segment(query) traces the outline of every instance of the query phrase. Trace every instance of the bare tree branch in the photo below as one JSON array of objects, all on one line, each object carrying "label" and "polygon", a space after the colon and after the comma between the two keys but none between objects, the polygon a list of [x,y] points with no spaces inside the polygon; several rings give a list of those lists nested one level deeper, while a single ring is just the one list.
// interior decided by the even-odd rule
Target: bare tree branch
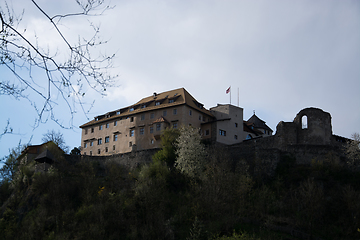
[{"label": "bare tree branch", "polygon": [[[75,0],[81,11],[73,13],[50,15],[34,0],[30,0],[42,16],[50,23],[59,39],[64,43],[67,49],[67,58],[62,60],[64,48],[61,56],[57,50],[54,54],[53,49],[49,49],[39,46],[36,33],[32,38],[25,34],[26,29],[20,31],[19,24],[23,18],[24,10],[17,16],[7,2],[0,4],[0,67],[3,66],[13,74],[14,79],[0,80],[0,95],[9,95],[17,99],[26,98],[37,112],[37,118],[35,122],[35,127],[51,119],[63,127],[73,128],[72,122],[73,116],[77,111],[78,106],[86,117],[88,112],[85,107],[84,96],[88,89],[92,89],[104,96],[106,89],[114,85],[114,76],[109,73],[114,55],[109,56],[103,55],[94,58],[92,55],[95,48],[107,43],[107,41],[101,41],[99,37],[100,29],[90,21],[89,26],[93,32],[89,39],[79,36],[76,43],[71,42],[60,28],[61,21],[67,18],[80,17],[98,16],[112,7],[106,5],[104,0]],[[69,110],[71,117],[69,127],[61,124],[55,113],[55,108],[58,104],[57,95],[61,98]],[[43,78],[39,77],[39,69],[44,75],[47,83],[44,87]],[[43,101],[37,100],[36,95]]]}]

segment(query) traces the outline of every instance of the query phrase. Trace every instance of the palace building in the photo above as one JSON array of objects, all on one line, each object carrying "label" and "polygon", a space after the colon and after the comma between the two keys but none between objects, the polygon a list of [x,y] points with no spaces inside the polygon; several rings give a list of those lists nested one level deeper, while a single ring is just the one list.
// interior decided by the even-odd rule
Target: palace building
[{"label": "palace building", "polygon": [[99,156],[119,154],[135,151],[160,148],[160,135],[165,128],[179,128],[182,126],[192,126],[201,130],[202,137],[211,141],[221,143],[228,145],[234,144],[244,141],[249,134],[244,131],[243,114],[243,109],[229,104],[221,105],[221,104],[208,110],[183,88],[173,90],[161,93],[155,93],[151,96],[142,99],[133,105],[116,110],[96,117],[91,121],[80,126],[82,129],[82,148],[81,153],[84,155],[94,155]]}]

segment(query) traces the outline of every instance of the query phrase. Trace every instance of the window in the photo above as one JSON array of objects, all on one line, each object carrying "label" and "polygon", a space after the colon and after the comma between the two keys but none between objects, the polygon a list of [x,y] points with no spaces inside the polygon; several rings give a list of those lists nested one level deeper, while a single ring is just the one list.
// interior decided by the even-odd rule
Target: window
[{"label": "window", "polygon": [[84,148],[87,148],[87,143],[84,143]]},{"label": "window", "polygon": [[146,105],[142,105],[141,108],[146,108]]},{"label": "window", "polygon": [[235,127],[237,128],[238,127],[238,123],[235,123]]},{"label": "window", "polygon": [[98,141],[98,145],[101,145],[102,143],[102,138],[99,138]]},{"label": "window", "polygon": [[141,116],[141,120],[145,120],[145,114],[142,114]]},{"label": "window", "polygon": [[91,128],[91,133],[94,133],[94,128]]},{"label": "window", "polygon": [[202,120],[202,116],[200,114],[199,116],[199,120],[201,121]]},{"label": "window", "polygon": [[93,141],[91,141],[90,144],[90,146],[93,146]]},{"label": "window", "polygon": [[90,156],[92,156],[92,151],[90,151]]},{"label": "window", "polygon": [[129,147],[132,147],[132,142],[129,142]]},{"label": "window", "polygon": [[134,129],[130,130],[130,137],[133,137],[134,135],[134,130],[132,130]]},{"label": "window", "polygon": [[151,139],[151,144],[154,144],[154,139]]},{"label": "window", "polygon": [[115,151],[115,145],[113,145],[113,151]]},{"label": "window", "polygon": [[156,102],[155,104],[156,106],[160,105],[160,102]]},{"label": "window", "polygon": [[115,119],[114,123],[114,126],[117,126],[117,121]]},{"label": "window", "polygon": [[177,109],[173,109],[173,115],[176,115],[177,113]]},{"label": "window", "polygon": [[176,129],[177,129],[178,125],[177,123],[173,123],[173,128]]},{"label": "window", "polygon": [[106,136],[105,139],[105,143],[109,143],[109,136]]},{"label": "window", "polygon": [[108,152],[108,147],[106,147],[105,150],[105,152]]},{"label": "window", "polygon": [[154,129],[153,126],[150,126],[150,133],[153,133]]},{"label": "window", "polygon": [[113,141],[117,141],[118,137],[117,133],[116,135],[115,133],[113,140]]},{"label": "window", "polygon": [[99,150],[98,148],[98,154],[102,153],[101,152],[100,148]]},{"label": "window", "polygon": [[131,117],[130,120],[130,122],[133,122],[134,121],[134,117]]},{"label": "window", "polygon": [[161,127],[161,125],[162,124],[158,123],[156,125],[156,131],[160,131]]},{"label": "window", "polygon": [[189,110],[189,114],[191,117],[192,114],[192,110]]},{"label": "window", "polygon": [[85,151],[83,155],[86,155],[86,153]]},{"label": "window", "polygon": [[131,107],[129,110],[130,112],[133,111],[134,111],[134,107]]},{"label": "window", "polygon": [[249,133],[246,138],[246,140],[252,139],[251,135]]},{"label": "window", "polygon": [[210,133],[209,129],[208,128],[205,132],[205,134],[207,137]]},{"label": "window", "polygon": [[103,128],[103,126],[101,124],[99,127],[99,130],[102,130]]},{"label": "window", "polygon": [[140,128],[140,135],[144,135],[144,128]]},{"label": "window", "polygon": [[174,101],[174,99],[170,99],[169,102],[169,103],[173,103]]},{"label": "window", "polygon": [[153,119],[155,115],[153,114],[155,113],[151,113],[150,115],[150,119]]},{"label": "window", "polygon": [[120,115],[120,111],[118,111],[117,110],[116,115]]},{"label": "window", "polygon": [[221,136],[226,136],[226,131],[225,130],[221,130],[220,128],[219,133]]},{"label": "window", "polygon": [[167,116],[167,111],[165,110],[164,109],[163,114],[164,117]]},{"label": "window", "polygon": [[109,123],[106,123],[106,128],[109,128]]},{"label": "window", "polygon": [[302,128],[303,129],[307,129],[308,127],[308,120],[306,115],[305,115],[301,118]]},{"label": "window", "polygon": [[85,136],[88,132],[88,129],[85,129]]},{"label": "window", "polygon": [[234,139],[237,140],[238,138],[238,136],[236,135],[234,135]]}]

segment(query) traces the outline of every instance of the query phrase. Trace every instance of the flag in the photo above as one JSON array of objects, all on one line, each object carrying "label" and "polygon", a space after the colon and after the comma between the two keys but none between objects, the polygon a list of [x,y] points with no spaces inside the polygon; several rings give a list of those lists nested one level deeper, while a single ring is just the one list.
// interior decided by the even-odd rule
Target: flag
[{"label": "flag", "polygon": [[228,94],[230,92],[230,88],[232,87],[230,87],[226,90],[226,94]]}]

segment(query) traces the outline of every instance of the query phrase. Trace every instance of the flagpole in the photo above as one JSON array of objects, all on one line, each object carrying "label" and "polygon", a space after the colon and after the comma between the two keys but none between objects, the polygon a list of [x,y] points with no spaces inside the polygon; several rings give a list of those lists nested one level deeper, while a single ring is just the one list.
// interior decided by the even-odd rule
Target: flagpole
[{"label": "flagpole", "polygon": [[231,84],[230,86],[230,106],[231,104]]},{"label": "flagpole", "polygon": [[239,106],[239,87],[238,89],[238,108]]}]

